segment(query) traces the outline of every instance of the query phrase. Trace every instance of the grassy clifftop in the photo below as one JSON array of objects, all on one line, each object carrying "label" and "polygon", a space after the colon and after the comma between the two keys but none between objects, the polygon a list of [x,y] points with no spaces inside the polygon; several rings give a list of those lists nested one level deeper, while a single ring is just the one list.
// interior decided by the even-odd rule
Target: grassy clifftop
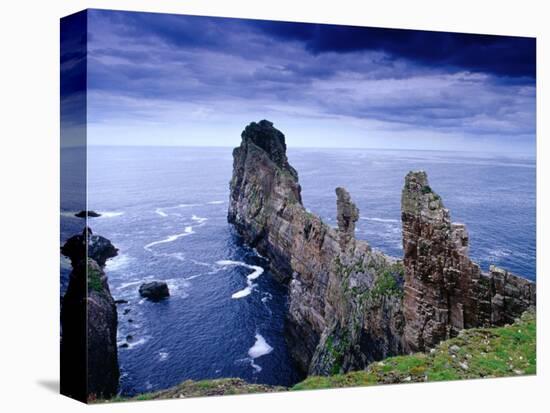
[{"label": "grassy clifftop", "polygon": [[248,383],[241,379],[232,378],[200,381],[187,381],[177,386],[157,392],[143,394],[130,399],[118,397],[109,401],[113,402],[120,401],[164,399],[272,392],[291,390],[301,390],[335,388],[396,383],[421,382],[527,375],[536,374],[536,319],[534,313],[526,313],[512,325],[498,328],[476,328],[462,331],[459,336],[441,343],[429,352],[410,355],[393,357],[371,364],[366,370],[331,376],[316,376],[310,377],[290,388]]},{"label": "grassy clifftop", "polygon": [[534,314],[526,313],[512,325],[498,328],[480,328],[463,330],[458,337],[442,342],[428,353],[421,353],[410,355],[393,357],[372,364],[364,371],[353,372],[341,375],[310,377],[295,385],[292,390],[335,388],[395,383],[439,381],[525,375],[536,374],[536,320]]}]

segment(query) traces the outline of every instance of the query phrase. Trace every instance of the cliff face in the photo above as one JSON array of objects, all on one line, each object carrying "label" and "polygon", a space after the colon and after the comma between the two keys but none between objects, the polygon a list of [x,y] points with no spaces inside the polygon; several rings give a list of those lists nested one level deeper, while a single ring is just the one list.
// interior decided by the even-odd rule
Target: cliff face
[{"label": "cliff face", "polygon": [[110,397],[116,394],[118,388],[119,374],[117,347],[117,312],[115,303],[109,289],[108,282],[102,267],[107,259],[117,255],[117,251],[107,238],[93,235],[87,227],[82,234],[70,238],[62,248],[62,253],[70,258],[73,267],[67,291],[62,301],[61,316],[62,339],[61,344],[61,392],[82,401],[86,401],[92,395],[99,397]]},{"label": "cliff face", "polygon": [[[230,189],[229,222],[233,223],[247,243],[269,258],[272,272],[282,281],[289,282],[289,306],[287,336],[292,354],[304,372],[318,373],[360,368],[370,361],[400,352],[401,318],[397,313],[400,299],[398,286],[401,282],[402,268],[397,262],[373,251],[366,242],[354,240],[354,226],[359,212],[343,188],[337,189],[339,229],[333,229],[303,207],[297,173],[288,163],[284,135],[265,120],[247,126],[242,135],[242,144],[234,150],[234,166]],[[368,294],[380,279],[381,286],[375,294]]]},{"label": "cliff face", "polygon": [[303,207],[297,172],[287,162],[285,136],[265,120],[247,126],[243,132],[241,145],[234,149],[233,176],[230,185],[230,201],[228,219],[247,243],[269,259],[272,272],[289,286],[289,306],[287,328],[287,339],[291,353],[303,371],[313,375],[327,375],[362,369],[373,361],[404,353],[431,348],[444,339],[457,335],[461,329],[480,326],[499,325],[511,322],[525,310],[535,305],[535,284],[494,267],[487,275],[467,257],[468,237],[464,225],[451,223],[449,212],[429,186],[425,172],[412,172],[406,177],[402,200],[404,262],[372,250],[367,242],[355,239],[354,231],[359,212],[345,188],[336,188],[338,228],[332,228]]},{"label": "cliff face", "polygon": [[405,273],[405,289],[403,308],[406,323],[405,332],[405,348],[411,351],[421,351],[457,334],[461,329],[510,323],[519,315],[530,307],[534,307],[536,301],[535,284],[493,266],[488,274],[482,272],[477,264],[468,259],[468,235],[464,224],[451,223],[450,213],[443,205],[441,198],[430,188],[425,172],[410,172],[406,177],[402,197],[402,212]]}]

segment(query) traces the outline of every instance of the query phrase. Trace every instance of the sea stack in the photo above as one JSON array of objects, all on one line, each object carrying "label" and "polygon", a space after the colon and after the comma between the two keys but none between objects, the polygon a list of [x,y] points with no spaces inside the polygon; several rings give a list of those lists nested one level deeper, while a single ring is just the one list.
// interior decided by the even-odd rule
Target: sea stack
[{"label": "sea stack", "polygon": [[[370,361],[400,352],[401,323],[399,316],[391,316],[398,308],[402,269],[397,261],[372,250],[365,241],[356,241],[354,231],[359,212],[351,200],[349,193],[343,188],[337,189],[338,229],[332,228],[303,207],[297,171],[287,162],[285,136],[268,121],[264,120],[247,126],[243,132],[241,145],[233,151],[234,160],[233,175],[230,186],[230,202],[228,219],[250,246],[256,247],[261,254],[269,258],[271,271],[282,281],[289,284],[289,310],[286,326],[286,336],[291,353],[304,373],[321,374],[363,367]],[[370,298],[367,293],[381,276],[392,279],[396,289],[389,288]]]},{"label": "sea stack", "polygon": [[535,305],[535,284],[495,267],[487,274],[468,258],[468,236],[464,225],[451,223],[449,211],[444,208],[442,200],[429,186],[426,172],[412,172],[406,175],[402,198],[402,213],[404,257],[400,260],[372,249],[366,241],[355,239],[355,225],[360,213],[345,188],[336,188],[337,229],[330,226],[303,207],[297,171],[287,162],[285,137],[271,122],[264,120],[247,126],[243,132],[240,146],[234,149],[233,175],[231,180],[228,219],[247,243],[269,259],[271,272],[281,281],[289,285],[289,306],[286,327],[286,336],[291,354],[303,372],[312,375],[327,375],[362,369],[372,362],[390,356],[428,349],[446,338],[456,335],[463,328],[505,324]]},{"label": "sea stack", "polygon": [[73,269],[71,273],[67,291],[62,300],[61,315],[62,338],[61,343],[62,370],[61,375],[61,393],[83,401],[93,398],[109,398],[117,393],[120,374],[119,370],[117,348],[117,327],[118,323],[116,305],[109,289],[108,280],[103,269],[106,260],[117,255],[117,251],[110,241],[103,237],[92,235],[89,229],[85,228],[82,234],[70,238],[61,249],[62,253],[71,259]]}]

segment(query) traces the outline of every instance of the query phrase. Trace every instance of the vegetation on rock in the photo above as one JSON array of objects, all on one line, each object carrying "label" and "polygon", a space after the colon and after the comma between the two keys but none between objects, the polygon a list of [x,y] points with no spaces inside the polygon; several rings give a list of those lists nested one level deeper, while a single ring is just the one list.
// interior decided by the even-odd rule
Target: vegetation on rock
[{"label": "vegetation on rock", "polygon": [[512,325],[495,328],[479,328],[464,330],[455,338],[444,341],[428,352],[389,358],[379,362],[372,363],[366,370],[328,376],[312,376],[295,385],[291,390],[299,390],[333,388],[395,383],[444,381],[451,380],[527,375],[536,374],[536,318],[532,312],[527,312]]}]

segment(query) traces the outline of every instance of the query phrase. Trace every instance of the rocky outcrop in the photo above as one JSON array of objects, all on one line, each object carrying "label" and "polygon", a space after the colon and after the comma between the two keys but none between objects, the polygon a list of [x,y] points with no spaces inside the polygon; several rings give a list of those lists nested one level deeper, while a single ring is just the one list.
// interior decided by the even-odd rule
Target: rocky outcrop
[{"label": "rocky outcrop", "polygon": [[[62,253],[70,258],[73,268],[66,293],[62,300],[61,315],[62,336],[61,341],[61,392],[84,402],[91,397],[111,397],[117,393],[119,378],[119,372],[117,348],[117,312],[115,302],[110,292],[107,278],[99,261],[104,264],[106,259],[116,255],[116,250],[106,238],[90,235],[86,227],[83,234],[70,238],[61,249]],[[93,247],[85,240],[93,240]],[[93,253],[86,254],[86,248]]]},{"label": "rocky outcrop", "polygon": [[487,273],[482,272],[479,266],[468,258],[469,238],[464,224],[451,223],[449,211],[445,208],[441,199],[429,186],[426,172],[409,172],[406,177],[402,197],[402,210],[405,281],[403,308],[406,323],[404,339],[406,350],[421,351],[457,334],[461,329],[484,326],[499,325],[511,322],[524,311],[535,306],[535,285],[529,281],[494,267]]},{"label": "rocky outcrop", "polygon": [[158,301],[169,296],[169,290],[167,284],[164,282],[157,281],[148,282],[143,284],[139,287],[139,293],[142,297],[150,299],[152,301]]},{"label": "rocky outcrop", "polygon": [[70,237],[61,248],[61,253],[67,257],[70,258],[73,268],[87,257],[92,259],[98,263],[102,268],[105,264],[107,259],[117,256],[118,250],[109,240],[101,236],[93,234],[91,229],[86,227],[81,234]]},{"label": "rocky outcrop", "polygon": [[[230,201],[228,218],[247,243],[269,258],[271,270],[279,280],[289,283],[289,308],[287,330],[290,351],[304,372],[337,371],[363,367],[371,360],[401,352],[400,339],[402,325],[399,316],[390,316],[399,308],[402,267],[397,261],[372,250],[366,242],[355,240],[354,227],[359,212],[343,188],[337,189],[337,200],[339,229],[335,230],[313,214],[307,211],[302,204],[297,172],[287,163],[285,136],[266,120],[246,126],[243,132],[241,145],[233,151],[234,160],[233,175],[230,185]],[[369,293],[374,286],[378,286],[374,294]],[[372,346],[373,341],[380,345]]]},{"label": "rocky outcrop", "polygon": [[289,305],[286,335],[291,353],[303,371],[316,375],[327,375],[364,368],[372,362],[390,356],[428,348],[466,328],[501,324],[509,322],[535,303],[535,286],[531,282],[494,268],[486,275],[467,257],[468,237],[464,225],[452,224],[440,198],[429,187],[425,173],[417,172],[407,175],[402,201],[404,261],[389,257],[372,249],[367,242],[355,238],[355,225],[360,213],[345,188],[336,188],[338,228],[332,228],[303,207],[297,171],[287,162],[285,136],[265,120],[247,126],[243,132],[241,145],[233,150],[234,160],[228,219],[247,243],[269,259],[271,270],[278,279],[289,284]]}]

